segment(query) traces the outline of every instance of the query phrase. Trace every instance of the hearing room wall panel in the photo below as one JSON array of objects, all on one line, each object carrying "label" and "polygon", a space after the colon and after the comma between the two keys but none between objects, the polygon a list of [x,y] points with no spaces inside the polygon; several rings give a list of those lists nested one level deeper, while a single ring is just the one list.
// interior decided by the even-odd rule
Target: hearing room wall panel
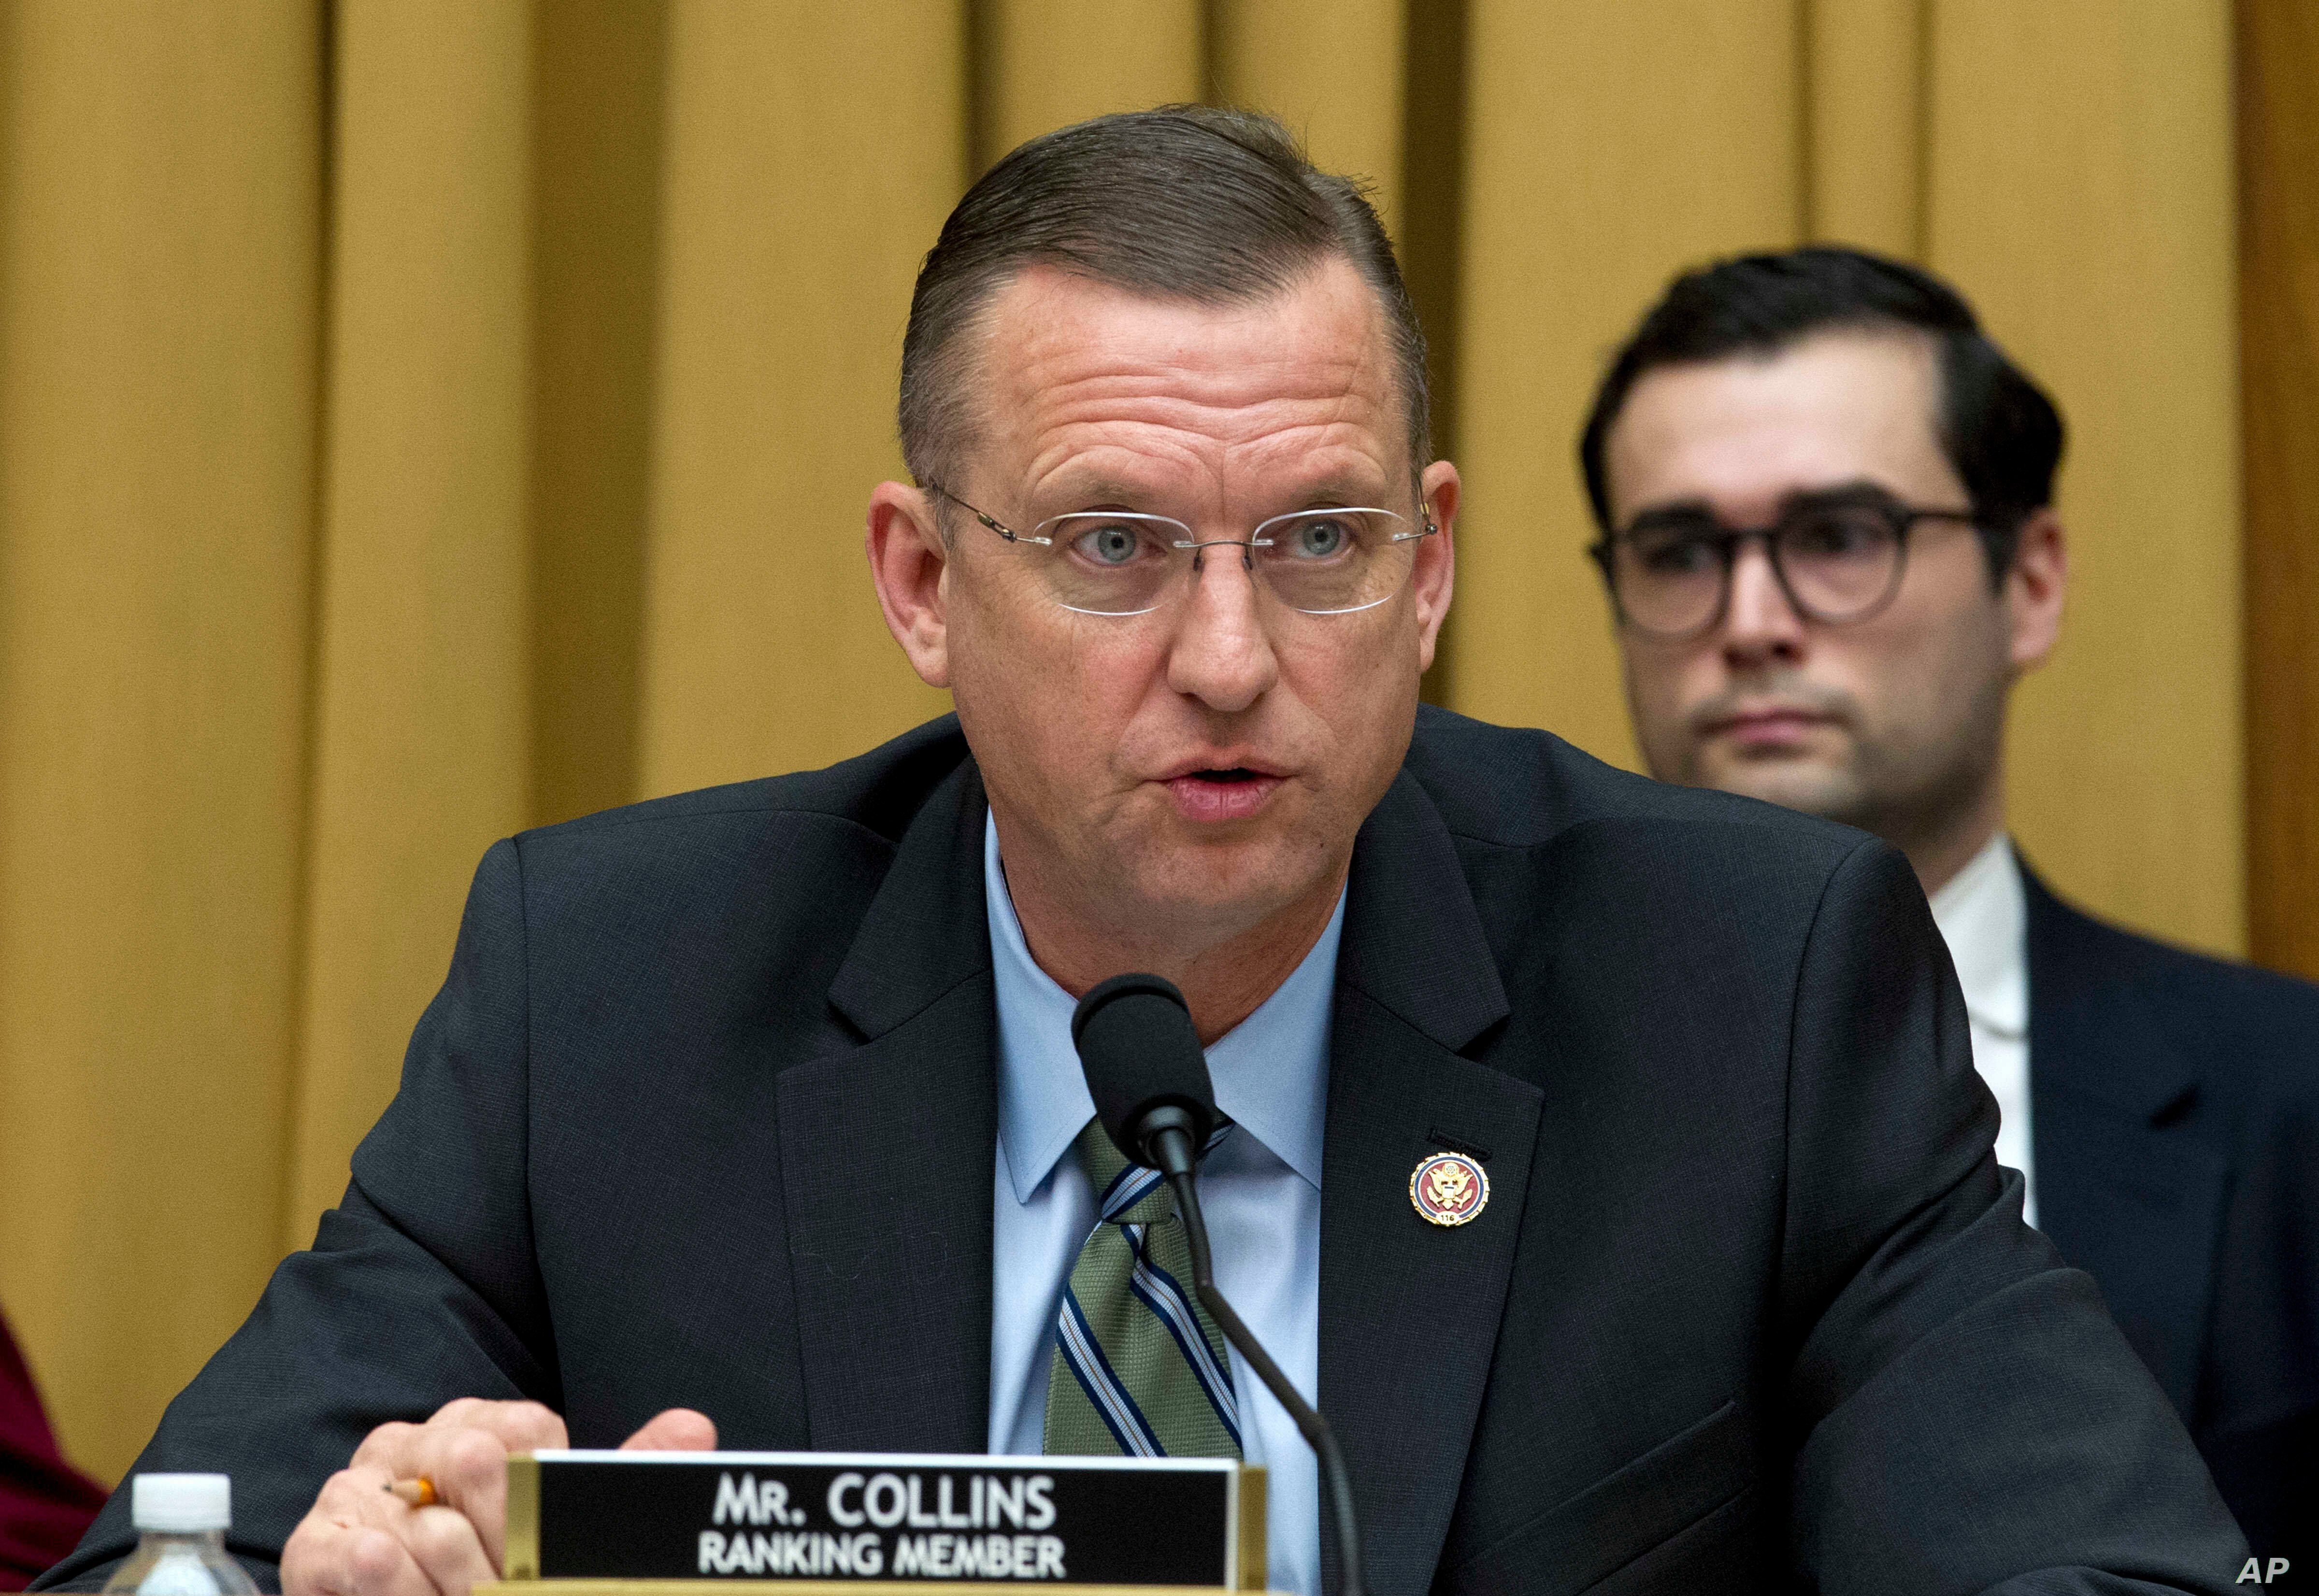
[{"label": "hearing room wall panel", "polygon": [[2071,428],[2058,502],[2071,538],[2071,596],[2060,651],[2017,694],[2008,744],[2008,808],[2023,848],[2062,890],[2126,923],[2213,950],[2245,949],[2236,350],[2229,12],[2222,5],[2118,5],[2101,0],[2019,6],[2006,0],[1941,0],[1932,26],[1928,261],[1972,296],[1997,338],[2050,387]]},{"label": "hearing room wall panel", "polygon": [[0,1294],[72,1457],[108,1477],[127,1466],[167,1402],[248,1311],[278,1252],[293,1051],[320,280],[319,39],[311,5],[233,0],[202,6],[23,0],[0,13]]}]

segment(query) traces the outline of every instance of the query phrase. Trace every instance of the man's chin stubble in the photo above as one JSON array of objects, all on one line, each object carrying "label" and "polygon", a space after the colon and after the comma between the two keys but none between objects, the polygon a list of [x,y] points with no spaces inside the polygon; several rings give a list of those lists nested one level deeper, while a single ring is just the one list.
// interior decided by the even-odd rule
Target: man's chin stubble
[{"label": "man's chin stubble", "polygon": [[1847,825],[1863,826],[1873,807],[1857,780],[1818,762],[1785,758],[1755,757],[1722,760],[1706,767],[1691,784],[1716,789]]}]

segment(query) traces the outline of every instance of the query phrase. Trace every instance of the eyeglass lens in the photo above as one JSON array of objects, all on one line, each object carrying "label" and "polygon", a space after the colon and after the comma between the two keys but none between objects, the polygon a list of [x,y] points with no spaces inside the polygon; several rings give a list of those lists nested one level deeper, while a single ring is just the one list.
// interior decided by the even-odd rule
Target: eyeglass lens
[{"label": "eyeglass lens", "polygon": [[1761,534],[1737,533],[1703,518],[1645,524],[1611,541],[1612,582],[1623,615],[1635,626],[1655,634],[1683,635],[1705,629],[1723,613],[1740,545],[1759,535],[1788,595],[1807,618],[1832,624],[1861,619],[1888,600],[1899,575],[1902,533],[1898,518],[1881,508],[1863,504],[1800,508]]},{"label": "eyeglass lens", "polygon": [[1414,541],[1403,537],[1407,524],[1396,514],[1374,509],[1330,509],[1278,517],[1259,526],[1248,542],[1202,540],[1187,526],[1166,518],[1123,512],[1074,513],[1057,518],[1037,528],[1048,546],[1032,551],[1051,600],[1067,609],[1091,614],[1130,615],[1155,610],[1187,586],[1190,576],[1212,560],[1243,558],[1259,584],[1288,609],[1322,615],[1369,608],[1396,594],[1412,569]]}]

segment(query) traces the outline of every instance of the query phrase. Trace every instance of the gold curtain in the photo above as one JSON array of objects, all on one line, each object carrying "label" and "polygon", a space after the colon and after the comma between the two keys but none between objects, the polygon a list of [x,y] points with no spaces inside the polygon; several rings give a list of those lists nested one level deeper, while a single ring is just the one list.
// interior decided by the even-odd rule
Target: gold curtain
[{"label": "gold curtain", "polygon": [[2242,455],[2246,475],[2246,617],[2250,950],[2262,962],[2319,979],[2319,14],[2303,0],[2239,0],[2237,23]]},{"label": "gold curtain", "polygon": [[915,264],[970,174],[1020,139],[1083,114],[1176,99],[1228,99],[1278,111],[1329,164],[1373,179],[1435,338],[1446,444],[1468,473],[1459,601],[1433,697],[1632,759],[1571,455],[1573,433],[1604,352],[1674,268],[1728,250],[1835,237],[1918,257],[1955,276],[2070,413],[2077,597],[2064,654],[2023,699],[2012,791],[2026,846],[2071,891],[2138,924],[2225,950],[2244,935],[2228,7],[2065,0],[15,0],[0,10],[0,1287],[75,1458],[112,1475],[344,1183],[347,1152],[393,1091],[405,1035],[445,967],[468,872],[494,836],[637,797],[843,758],[942,708],[883,636],[859,554],[865,491],[892,472],[891,384]]}]

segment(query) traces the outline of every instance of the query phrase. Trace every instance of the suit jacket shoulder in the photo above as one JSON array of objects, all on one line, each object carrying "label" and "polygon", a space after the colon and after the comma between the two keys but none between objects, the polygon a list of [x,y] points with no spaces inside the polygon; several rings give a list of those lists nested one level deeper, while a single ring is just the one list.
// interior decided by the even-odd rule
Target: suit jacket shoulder
[{"label": "suit jacket shoulder", "polygon": [[2025,865],[2034,1002],[2074,1022],[2096,1006],[2130,989],[2141,997],[2175,1050],[2199,1066],[2198,1088],[2236,1105],[2239,1114],[2296,1107],[2306,1113],[2319,1107],[2319,984],[2243,963],[2188,951],[2107,923],[2066,902]]},{"label": "suit jacket shoulder", "polygon": [[523,834],[521,840],[595,844],[632,828],[671,829],[735,815],[781,815],[804,820],[819,817],[859,827],[891,843],[898,841],[934,787],[969,757],[955,715],[944,715],[861,755],[828,767],[692,790],[628,805]]}]

